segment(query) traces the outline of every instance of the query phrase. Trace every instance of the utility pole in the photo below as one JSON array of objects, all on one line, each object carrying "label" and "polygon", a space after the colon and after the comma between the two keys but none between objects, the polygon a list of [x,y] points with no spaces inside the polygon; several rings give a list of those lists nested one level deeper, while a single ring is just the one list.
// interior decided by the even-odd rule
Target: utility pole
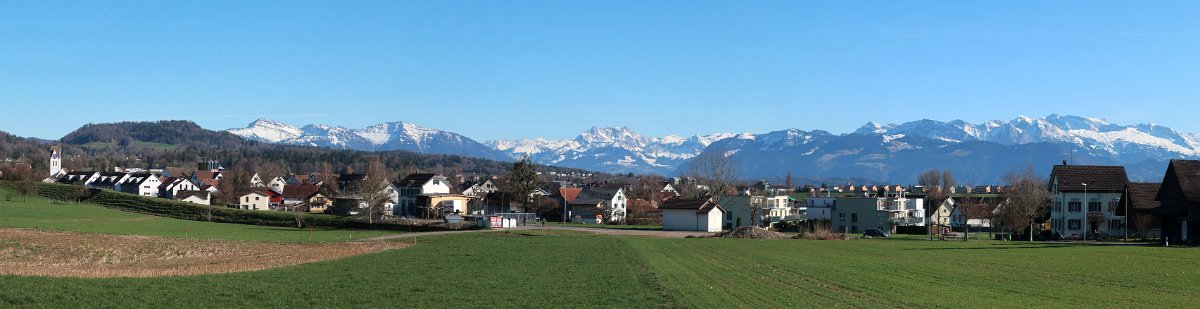
[{"label": "utility pole", "polygon": [[[1081,205],[1081,211],[1085,206],[1090,208],[1090,204],[1087,198],[1087,189],[1088,183],[1082,183],[1084,190],[1083,201],[1083,205]],[[1089,229],[1086,228],[1088,224],[1081,224],[1084,229],[1083,237],[1083,241],[1087,242],[1087,234],[1089,233]],[[1088,212],[1084,211],[1084,219],[1082,223],[1087,223],[1087,216]]]}]

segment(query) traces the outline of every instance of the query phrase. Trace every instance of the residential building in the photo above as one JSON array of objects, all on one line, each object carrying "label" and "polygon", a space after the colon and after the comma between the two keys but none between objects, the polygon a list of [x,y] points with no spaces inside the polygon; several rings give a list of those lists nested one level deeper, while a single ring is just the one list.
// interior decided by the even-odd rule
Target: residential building
[{"label": "residential building", "polygon": [[1161,221],[1152,211],[1161,204],[1156,199],[1162,183],[1140,183],[1130,182],[1118,203],[1117,215],[1127,217],[1127,230],[1130,237],[1145,238],[1161,238]]},{"label": "residential building", "polygon": [[1162,229],[1162,235],[1164,239],[1172,243],[1194,243],[1200,240],[1200,160],[1171,160],[1156,199],[1161,205],[1152,211],[1159,216]]},{"label": "residential building", "polygon": [[282,195],[282,205],[300,205],[309,212],[320,213],[324,213],[334,202],[319,191],[319,186],[313,185],[291,185],[285,187]]},{"label": "residential building", "polygon": [[121,172],[100,172],[97,179],[87,184],[87,187],[91,188],[112,190],[116,191],[119,189],[118,185],[124,182],[129,174]]},{"label": "residential building", "polygon": [[[627,213],[627,206],[628,202],[623,187],[589,187],[580,189],[573,199],[564,200],[567,217],[573,222],[592,223],[598,223],[618,221],[624,220]],[[573,188],[560,188],[560,195],[563,190]]]},{"label": "residential building", "polygon": [[159,196],[159,188],[162,183],[160,178],[148,172],[142,172],[138,173],[132,173],[127,175],[122,182],[117,184],[115,190],[126,193],[144,196],[155,197]]},{"label": "residential building", "polygon": [[832,217],[831,212],[832,206],[836,203],[837,199],[836,197],[810,197],[805,198],[804,204],[806,208],[806,220],[830,220]]},{"label": "residential building", "polygon": [[240,209],[249,210],[271,210],[271,196],[263,190],[255,190],[240,197],[239,202],[236,206]]},{"label": "residential building", "polygon": [[181,190],[174,193],[174,199],[184,202],[203,205],[211,205],[211,199],[212,195],[211,192],[199,190]]},{"label": "residential building", "polygon": [[838,199],[831,208],[832,227],[835,232],[853,234],[862,232],[870,228],[877,228],[886,231],[892,231],[891,213],[890,209],[896,207],[886,198],[846,197]]},{"label": "residential building", "polygon": [[465,213],[469,212],[468,205],[471,198],[461,194],[451,194],[450,185],[445,176],[425,173],[409,175],[394,185],[396,193],[396,205],[389,214],[405,216],[441,217],[449,213]]},{"label": "residential building", "polygon": [[1124,166],[1101,166],[1069,165],[1065,164],[1054,166],[1050,176],[1049,190],[1052,192],[1050,221],[1053,233],[1066,238],[1079,238],[1083,239],[1100,238],[1124,235],[1124,217],[1115,214],[1120,198],[1129,182]]},{"label": "residential building", "polygon": [[720,232],[722,229],[722,224],[724,216],[724,209],[716,203],[713,203],[711,199],[681,199],[677,198],[663,202],[660,208],[662,210],[663,222],[663,230],[676,231],[691,231]]},{"label": "residential building", "polygon": [[290,184],[285,178],[281,177],[275,177],[267,184],[267,188],[268,187],[276,192],[282,193],[285,191],[285,187]]}]

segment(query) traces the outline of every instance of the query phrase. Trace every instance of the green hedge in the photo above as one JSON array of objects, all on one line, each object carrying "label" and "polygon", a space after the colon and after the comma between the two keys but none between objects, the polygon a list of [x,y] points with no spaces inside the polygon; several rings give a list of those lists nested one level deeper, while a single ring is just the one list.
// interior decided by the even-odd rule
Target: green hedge
[{"label": "green hedge", "polygon": [[[159,198],[146,197],[112,191],[86,188],[72,185],[37,183],[39,195],[47,198],[66,201],[75,201],[99,205],[105,207],[125,211],[165,217],[189,220],[270,226],[296,227],[294,213],[279,211],[256,211],[195,204]],[[349,217],[305,213],[303,220],[306,226],[315,227],[406,231],[412,232],[472,229],[474,225],[443,226],[439,225],[406,225],[386,223],[371,224]],[[19,183],[7,182],[0,182],[0,186],[13,190]],[[208,219],[211,211],[211,220]]]},{"label": "green hedge", "polygon": [[923,226],[896,226],[896,230],[895,234],[901,234],[922,235],[927,235],[928,231],[927,227]]}]

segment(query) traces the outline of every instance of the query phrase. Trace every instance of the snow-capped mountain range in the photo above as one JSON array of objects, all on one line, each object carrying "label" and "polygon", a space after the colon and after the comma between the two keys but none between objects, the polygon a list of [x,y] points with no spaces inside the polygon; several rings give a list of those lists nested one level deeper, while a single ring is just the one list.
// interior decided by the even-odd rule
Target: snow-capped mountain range
[{"label": "snow-capped mountain range", "polygon": [[407,150],[425,153],[450,154],[506,160],[529,156],[537,163],[615,173],[653,173],[674,176],[688,160],[707,151],[720,153],[736,161],[741,177],[776,179],[787,172],[815,178],[858,177],[907,183],[918,173],[931,168],[952,169],[961,181],[994,182],[1013,169],[1031,167],[1040,172],[1064,160],[1071,160],[1073,164],[1125,164],[1134,180],[1157,180],[1169,159],[1200,158],[1200,135],[1151,124],[1126,125],[1112,124],[1101,119],[1053,114],[1043,118],[1021,117],[1006,121],[997,120],[974,124],[958,120],[949,121],[921,120],[898,124],[868,123],[854,132],[843,134],[793,129],[764,133],[720,133],[687,137],[672,135],[660,137],[643,136],[625,127],[594,127],[569,140],[550,140],[542,138],[477,142],[461,135],[402,122],[387,123],[359,129],[310,124],[300,128],[263,119],[229,132],[246,138],[273,143],[367,150]]},{"label": "snow-capped mountain range", "polygon": [[514,157],[528,156],[537,163],[575,167],[605,172],[622,173],[630,172],[666,174],[674,170],[687,160],[699,154],[711,143],[734,136],[732,133],[720,133],[701,136],[683,137],[675,135],[661,137],[650,137],[641,135],[630,130],[626,127],[593,127],[571,140],[548,140],[541,138],[534,139],[489,141],[485,143],[498,150],[508,153]]},{"label": "snow-capped mountain range", "polygon": [[392,122],[380,124],[361,129],[351,129],[339,126],[312,124],[299,128],[286,124],[265,119],[258,119],[246,127],[226,130],[231,133],[248,139],[271,143],[372,151],[401,150],[433,154],[450,154],[498,160],[510,160],[508,155],[459,134],[420,126],[405,122]]}]

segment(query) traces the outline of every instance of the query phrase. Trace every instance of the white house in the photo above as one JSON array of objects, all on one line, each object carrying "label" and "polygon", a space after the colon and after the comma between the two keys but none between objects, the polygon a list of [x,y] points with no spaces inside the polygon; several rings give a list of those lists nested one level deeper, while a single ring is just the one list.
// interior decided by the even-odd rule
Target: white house
[{"label": "white house", "polygon": [[188,179],[183,177],[177,178],[167,178],[167,180],[160,185],[159,192],[159,196],[166,198],[175,198],[179,191],[193,191],[202,190],[199,186],[192,182]]},{"label": "white house", "polygon": [[121,172],[100,172],[98,178],[86,185],[88,188],[105,189],[119,191],[119,185],[125,181],[129,174]]},{"label": "white house", "polygon": [[422,174],[413,174],[406,177],[397,183],[393,184],[396,192],[396,205],[389,214],[405,216],[416,215],[424,215],[429,216],[433,210],[437,205],[432,205],[430,197],[434,195],[445,194],[450,194],[451,192],[447,179],[443,176],[432,174],[424,173]]},{"label": "white house", "polygon": [[97,172],[90,172],[80,171],[78,172],[69,172],[57,177],[56,182],[62,184],[67,184],[85,186],[90,186],[91,183],[99,179],[101,173]]},{"label": "white house", "polygon": [[267,186],[258,173],[253,173],[250,179],[250,185],[253,187],[265,187]]},{"label": "white house", "polygon": [[1098,166],[1068,165],[1055,165],[1051,171],[1049,188],[1052,193],[1050,217],[1052,232],[1067,238],[1091,238],[1124,235],[1125,216],[1117,216],[1115,211],[1119,208],[1119,201],[1129,181],[1124,166]]},{"label": "white house", "polygon": [[241,196],[239,199],[239,203],[238,208],[248,210],[270,210],[270,196],[264,192],[257,191]]},{"label": "white house", "polygon": [[806,197],[804,204],[806,208],[806,220],[831,220],[831,209],[836,203],[837,197]]},{"label": "white house", "polygon": [[572,222],[591,223],[599,223],[617,221],[623,220],[627,213],[627,200],[623,187],[590,187],[581,189],[574,199],[563,201],[566,203],[567,215]]},{"label": "white house", "polygon": [[206,205],[211,205],[211,193],[207,191],[197,190],[182,190],[175,193],[175,198],[181,201],[195,204]]},{"label": "white house", "polygon": [[722,226],[725,210],[719,205],[711,201],[711,199],[701,199],[691,200],[674,198],[667,201],[663,202],[660,208],[663,212],[663,230],[718,232],[722,231]]},{"label": "white house", "polygon": [[117,189],[122,192],[144,196],[155,197],[159,196],[159,188],[162,182],[159,177],[147,172],[129,174],[122,183],[118,184]]},{"label": "white house", "polygon": [[274,177],[267,185],[270,189],[278,193],[283,193],[285,188],[289,182],[282,177]]}]

